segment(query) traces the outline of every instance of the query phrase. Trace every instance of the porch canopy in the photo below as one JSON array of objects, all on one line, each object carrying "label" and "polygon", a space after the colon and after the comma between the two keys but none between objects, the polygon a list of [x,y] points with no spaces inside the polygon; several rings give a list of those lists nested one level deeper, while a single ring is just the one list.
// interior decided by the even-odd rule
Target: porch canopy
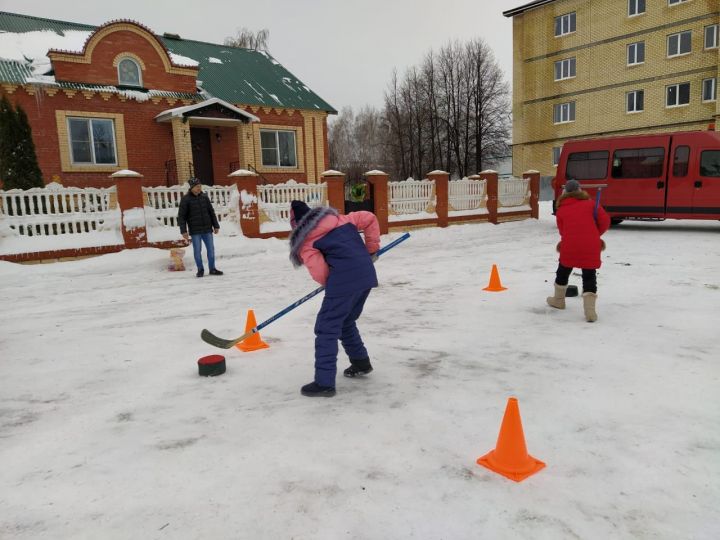
[{"label": "porch canopy", "polygon": [[194,126],[227,126],[255,122],[260,122],[260,119],[256,116],[240,109],[221,99],[217,98],[213,98],[195,104],[169,109],[158,114],[154,119],[158,122],[170,122],[175,118],[182,118],[183,122],[188,122]]}]

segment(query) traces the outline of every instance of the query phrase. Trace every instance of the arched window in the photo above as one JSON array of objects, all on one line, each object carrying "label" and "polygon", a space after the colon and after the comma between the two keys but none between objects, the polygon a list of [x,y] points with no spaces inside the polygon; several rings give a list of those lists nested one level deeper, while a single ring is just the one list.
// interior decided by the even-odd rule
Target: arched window
[{"label": "arched window", "polygon": [[118,64],[118,79],[119,85],[142,87],[142,76],[140,67],[134,59],[130,58],[123,58]]}]

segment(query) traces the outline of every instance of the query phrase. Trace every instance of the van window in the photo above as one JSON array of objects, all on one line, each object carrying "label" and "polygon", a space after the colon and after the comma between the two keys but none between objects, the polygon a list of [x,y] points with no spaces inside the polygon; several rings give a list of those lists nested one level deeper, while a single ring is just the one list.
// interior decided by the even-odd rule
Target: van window
[{"label": "van window", "polygon": [[638,149],[626,149],[616,150],[613,155],[612,178],[649,178],[662,176],[663,171],[664,153],[664,148],[640,148]]},{"label": "van window", "polygon": [[682,177],[686,176],[688,172],[689,154],[689,146],[678,146],[675,150],[674,158],[673,163],[673,176],[678,177]]},{"label": "van window", "polygon": [[720,177],[720,150],[709,150],[701,152],[700,175],[707,177]]},{"label": "van window", "polygon": [[566,167],[566,178],[579,180],[590,179],[606,179],[609,153],[608,151],[592,151],[590,152],[576,152],[569,155]]}]

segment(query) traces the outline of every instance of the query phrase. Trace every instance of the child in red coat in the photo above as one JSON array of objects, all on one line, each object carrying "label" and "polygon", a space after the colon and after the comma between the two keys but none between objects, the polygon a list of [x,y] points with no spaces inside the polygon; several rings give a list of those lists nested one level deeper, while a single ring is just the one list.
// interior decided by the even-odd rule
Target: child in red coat
[{"label": "child in red coat", "polygon": [[586,320],[591,323],[597,320],[596,306],[597,292],[596,271],[601,265],[600,254],[605,245],[600,237],[607,231],[610,225],[610,219],[604,209],[598,205],[597,212],[594,203],[576,180],[568,180],[563,193],[557,201],[556,220],[561,239],[559,246],[560,257],[554,285],[555,295],[547,298],[547,303],[554,308],[565,309],[565,296],[570,274],[575,266],[582,269],[583,287],[583,303]]}]

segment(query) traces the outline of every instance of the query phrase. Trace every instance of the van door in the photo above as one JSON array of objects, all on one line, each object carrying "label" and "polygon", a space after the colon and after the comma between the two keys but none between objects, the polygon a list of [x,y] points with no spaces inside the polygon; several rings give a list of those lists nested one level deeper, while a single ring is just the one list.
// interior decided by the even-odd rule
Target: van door
[{"label": "van door", "polygon": [[678,135],[673,138],[671,146],[671,165],[668,171],[668,178],[666,212],[668,217],[681,219],[686,218],[692,218],[693,198],[694,194],[693,179],[697,174],[698,148],[688,136]]},{"label": "van door", "polygon": [[697,160],[698,174],[693,177],[693,206],[692,210],[693,214],[696,219],[720,219],[720,148],[716,147],[699,147],[699,160]]},{"label": "van door", "polygon": [[658,136],[656,137],[643,137],[637,140],[630,139],[613,142],[611,149],[611,170],[607,188],[602,192],[602,205],[612,215],[619,217],[665,217],[666,169],[668,157],[669,136]]}]

